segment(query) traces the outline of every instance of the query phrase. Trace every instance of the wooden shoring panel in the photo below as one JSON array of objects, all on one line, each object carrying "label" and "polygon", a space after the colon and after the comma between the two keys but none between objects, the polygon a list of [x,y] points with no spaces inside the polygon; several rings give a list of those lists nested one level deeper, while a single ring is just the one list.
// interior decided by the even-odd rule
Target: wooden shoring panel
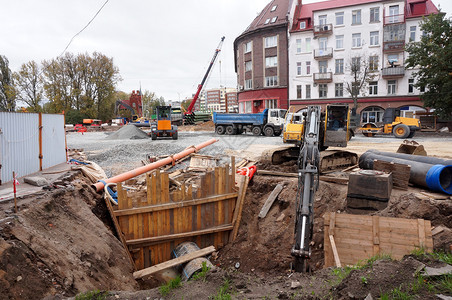
[{"label": "wooden shoring panel", "polygon": [[214,168],[201,177],[200,187],[195,190],[193,186],[182,184],[174,190],[169,191],[169,175],[156,170],[146,174],[146,195],[142,192],[126,191],[121,183],[118,184],[118,206],[112,213],[118,221],[118,229],[125,234],[123,243],[127,246],[133,258],[137,270],[143,269],[171,259],[171,251],[180,243],[187,241],[195,241],[201,248],[213,245],[217,248],[221,247],[227,243],[233,227],[233,217],[238,194],[235,187],[234,160],[231,160],[231,170],[229,165]]},{"label": "wooden shoring panel", "polygon": [[[376,216],[353,215],[347,214],[334,214],[334,239],[338,255],[342,265],[353,265],[378,254],[388,254],[395,259],[399,259],[408,254],[415,249],[423,247],[428,252],[433,251],[433,244],[430,221],[421,219],[412,219],[392,218]],[[324,216],[324,243],[325,267],[335,266],[335,262],[330,239],[331,232],[330,223],[332,213],[326,213]]]},{"label": "wooden shoring panel", "polygon": [[411,168],[410,165],[401,164],[392,162],[387,162],[378,160],[374,160],[373,167],[374,170],[388,172],[392,173],[393,185],[395,187],[403,190],[407,190],[410,176],[410,172]]}]

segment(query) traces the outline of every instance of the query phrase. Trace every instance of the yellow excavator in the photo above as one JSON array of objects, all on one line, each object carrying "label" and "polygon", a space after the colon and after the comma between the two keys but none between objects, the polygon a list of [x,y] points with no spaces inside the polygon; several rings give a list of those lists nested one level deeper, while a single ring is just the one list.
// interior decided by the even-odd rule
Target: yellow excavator
[{"label": "yellow excavator", "polygon": [[[329,147],[346,147],[347,143],[350,138],[349,122],[350,118],[349,108],[347,104],[331,104],[326,106],[325,112],[320,113],[319,117],[315,126],[319,125],[318,147],[320,151],[320,157],[319,170],[321,173],[341,167],[347,167],[357,164],[357,155],[351,152],[340,150],[330,150],[324,151]],[[283,146],[266,151],[263,155],[263,160],[274,164],[279,164],[291,160],[299,159],[300,149],[304,139],[303,133],[305,132],[306,120],[307,115],[313,106],[308,106],[308,108],[299,112],[294,112],[291,107],[286,115],[286,120],[283,131],[283,142],[289,145]],[[308,126],[313,126],[311,122]]]}]

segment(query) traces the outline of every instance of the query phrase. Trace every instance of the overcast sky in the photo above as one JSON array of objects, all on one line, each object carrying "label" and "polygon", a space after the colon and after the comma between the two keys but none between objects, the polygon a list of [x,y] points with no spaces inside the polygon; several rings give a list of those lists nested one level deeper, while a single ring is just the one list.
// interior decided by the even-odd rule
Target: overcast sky
[{"label": "overcast sky", "polygon": [[[114,64],[119,68],[122,79],[117,88],[127,93],[139,89],[152,91],[168,100],[181,100],[194,94],[222,37],[226,37],[225,41],[206,88],[213,88],[222,85],[229,87],[236,87],[236,75],[234,71],[233,41],[252,21],[270,0],[159,0],[110,0],[91,24],[78,36],[74,39],[67,51],[75,54],[98,51],[114,59]],[[0,0],[2,11],[0,19],[0,53],[8,58],[12,71],[17,71],[22,64],[32,60],[39,62],[57,57],[64,49],[72,37],[86,25],[106,0],[14,0]],[[433,0],[434,3],[450,16],[452,12],[452,0]],[[304,1],[303,3],[319,2],[317,0]]]}]

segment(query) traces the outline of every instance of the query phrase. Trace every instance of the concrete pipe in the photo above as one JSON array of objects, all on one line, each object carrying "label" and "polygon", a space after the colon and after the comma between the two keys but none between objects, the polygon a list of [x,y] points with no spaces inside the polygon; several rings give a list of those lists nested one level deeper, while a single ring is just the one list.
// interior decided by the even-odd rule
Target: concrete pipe
[{"label": "concrete pipe", "polygon": [[371,151],[368,151],[361,155],[359,162],[359,167],[365,169],[373,169],[373,164],[374,160],[378,160],[397,163],[401,164],[410,165],[410,176],[409,181],[414,184],[425,187],[436,192],[442,192],[448,194],[452,194],[452,165],[432,164],[410,160],[387,156],[377,154]]},{"label": "concrete pipe", "polygon": [[384,152],[373,149],[371,149],[366,152],[371,152],[378,155],[397,158],[413,161],[421,162],[435,165],[436,164],[448,165],[452,165],[452,160],[447,160],[440,158],[426,156],[416,155],[406,154],[400,153]]}]

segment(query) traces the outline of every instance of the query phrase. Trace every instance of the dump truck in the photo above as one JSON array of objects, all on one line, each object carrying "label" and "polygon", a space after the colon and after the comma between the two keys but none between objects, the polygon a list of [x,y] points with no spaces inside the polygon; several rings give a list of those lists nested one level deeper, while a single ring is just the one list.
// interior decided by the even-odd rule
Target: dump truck
[{"label": "dump truck", "polygon": [[257,136],[264,134],[266,136],[279,136],[282,132],[287,110],[283,109],[263,109],[265,110],[259,113],[221,113],[213,112],[213,121],[215,125],[215,132],[220,135],[225,134],[232,135],[241,134],[248,131]]},{"label": "dump truck", "polygon": [[416,131],[420,130],[420,120],[413,118],[400,117],[400,109],[396,108],[388,108],[384,111],[383,118],[383,125],[378,125],[375,123],[367,123],[363,125],[360,129],[364,136],[368,137],[372,137],[378,134],[393,134],[397,138],[412,138]]}]

